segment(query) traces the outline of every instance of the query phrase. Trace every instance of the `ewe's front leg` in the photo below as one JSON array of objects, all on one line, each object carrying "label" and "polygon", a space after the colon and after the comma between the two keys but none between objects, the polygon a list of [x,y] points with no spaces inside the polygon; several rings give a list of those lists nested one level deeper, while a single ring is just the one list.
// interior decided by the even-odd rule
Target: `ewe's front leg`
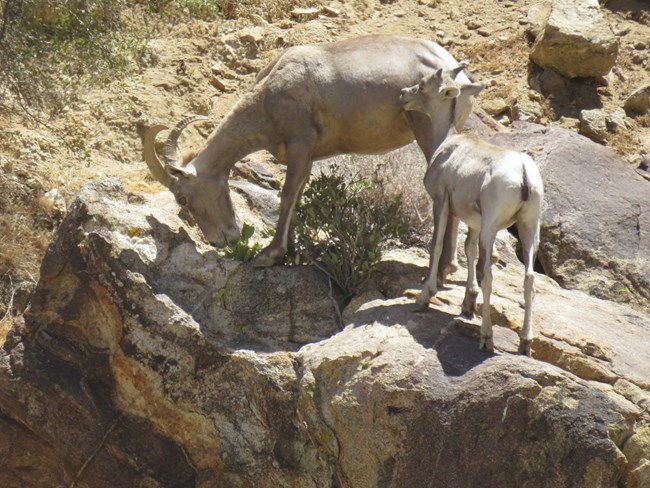
[{"label": "ewe's front leg", "polygon": [[430,298],[437,293],[437,272],[443,245],[443,240],[447,221],[449,205],[446,196],[436,200],[433,205],[433,212],[434,228],[429,250],[430,254],[430,264],[428,274],[426,278],[421,292],[416,301],[416,309],[422,311],[428,308]]},{"label": "ewe's front leg", "polygon": [[459,219],[451,214],[449,214],[447,221],[439,267],[438,276],[438,285],[442,287],[445,283],[447,276],[454,273],[460,268],[457,259],[457,245],[458,237]]},{"label": "ewe's front leg", "polygon": [[468,274],[464,300],[462,306],[461,315],[470,318],[474,317],[476,302],[479,291],[476,275],[476,264],[478,248],[478,243],[479,231],[469,228],[465,243],[465,251],[467,258],[467,264]]},{"label": "ewe's front leg", "polygon": [[312,168],[311,153],[311,144],[295,142],[287,146],[287,173],[281,196],[279,217],[274,237],[271,242],[253,261],[253,267],[270,267],[281,261],[286,255],[288,248],[288,238],[291,219],[296,204],[308,180]]}]

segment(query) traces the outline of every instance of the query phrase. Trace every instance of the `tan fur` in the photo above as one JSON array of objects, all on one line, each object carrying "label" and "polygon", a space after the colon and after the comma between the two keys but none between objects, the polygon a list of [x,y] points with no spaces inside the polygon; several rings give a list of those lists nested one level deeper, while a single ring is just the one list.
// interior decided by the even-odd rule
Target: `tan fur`
[{"label": "tan fur", "polygon": [[[395,149],[416,140],[428,160],[440,142],[433,134],[431,118],[420,113],[405,111],[399,99],[401,89],[440,69],[458,68],[458,64],[446,50],[431,41],[397,36],[368,36],[327,44],[290,47],[259,73],[254,84],[224,119],[189,163],[185,175],[176,167],[163,171],[152,147],[152,136],[145,140],[145,158],[155,176],[174,192],[179,202],[185,202],[207,239],[218,246],[237,239],[239,232],[227,185],[229,171],[238,160],[254,151],[265,149],[288,167],[282,193],[279,218],[274,239],[255,261],[257,266],[270,266],[286,254],[290,217],[311,172],[312,161],[343,153],[379,154]],[[458,124],[461,128],[471,109],[471,96],[458,98]],[[455,81],[459,84],[469,83],[469,79],[462,73]],[[455,257],[455,243],[448,254]]]}]

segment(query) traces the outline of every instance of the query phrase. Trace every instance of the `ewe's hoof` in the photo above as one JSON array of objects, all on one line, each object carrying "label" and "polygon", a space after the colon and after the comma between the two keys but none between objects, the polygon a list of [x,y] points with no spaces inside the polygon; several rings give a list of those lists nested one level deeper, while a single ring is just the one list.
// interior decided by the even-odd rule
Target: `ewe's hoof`
[{"label": "ewe's hoof", "polygon": [[461,310],[461,317],[471,320],[475,317],[475,313],[474,312],[473,307],[469,309],[464,306],[463,306]]},{"label": "ewe's hoof", "polygon": [[465,296],[462,304],[461,315],[469,319],[473,319],[475,315],[476,304],[478,293],[478,291],[468,291]]},{"label": "ewe's hoof", "polygon": [[493,339],[490,335],[490,337],[485,336],[481,336],[480,343],[480,350],[485,351],[490,353],[494,353],[494,346]]},{"label": "ewe's hoof", "polygon": [[518,350],[518,354],[523,355],[525,355],[531,357],[532,351],[532,340],[520,340],[520,342]]},{"label": "ewe's hoof", "polygon": [[441,274],[441,275],[445,277],[451,274],[452,274],[456,273],[459,269],[459,265],[458,261],[453,261],[446,266],[445,266]]},{"label": "ewe's hoof", "polygon": [[448,276],[453,274],[457,272],[459,268],[459,265],[457,261],[454,261],[443,268],[439,272],[437,276],[436,282],[438,287],[442,288],[445,284]]},{"label": "ewe's hoof", "polygon": [[417,312],[421,312],[426,311],[429,307],[430,295],[429,295],[425,293],[421,293],[416,300],[415,307],[415,311]]},{"label": "ewe's hoof", "polygon": [[268,253],[264,253],[263,251],[255,257],[251,262],[252,266],[260,268],[265,267],[270,267],[274,266],[280,262],[282,258],[277,258]]}]

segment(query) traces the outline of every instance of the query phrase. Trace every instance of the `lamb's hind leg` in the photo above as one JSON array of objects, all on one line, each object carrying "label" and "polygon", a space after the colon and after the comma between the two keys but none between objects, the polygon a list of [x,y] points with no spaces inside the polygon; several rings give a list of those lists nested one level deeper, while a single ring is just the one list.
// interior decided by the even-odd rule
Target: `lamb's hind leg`
[{"label": "lamb's hind leg", "polygon": [[522,243],[523,253],[523,259],[525,268],[524,289],[525,312],[523,325],[520,334],[519,354],[530,356],[532,343],[534,336],[534,332],[532,324],[532,306],[535,294],[533,266],[539,239],[539,230],[538,226],[525,226],[518,223],[518,232]]},{"label": "lamb's hind leg", "polygon": [[428,273],[421,292],[416,301],[417,310],[425,310],[429,307],[429,299],[437,293],[437,273],[443,245],[443,241],[447,220],[449,213],[449,206],[447,196],[445,194],[440,198],[436,198],[433,203],[433,215],[434,225],[432,238],[429,251],[430,253],[430,264]]},{"label": "lamb's hind leg", "polygon": [[481,331],[480,336],[480,349],[492,352],[494,351],[493,334],[490,312],[490,301],[492,289],[491,255],[497,232],[493,225],[486,225],[482,222],[482,228],[480,232],[479,243],[480,252],[484,259],[483,276],[481,285],[483,298]]}]

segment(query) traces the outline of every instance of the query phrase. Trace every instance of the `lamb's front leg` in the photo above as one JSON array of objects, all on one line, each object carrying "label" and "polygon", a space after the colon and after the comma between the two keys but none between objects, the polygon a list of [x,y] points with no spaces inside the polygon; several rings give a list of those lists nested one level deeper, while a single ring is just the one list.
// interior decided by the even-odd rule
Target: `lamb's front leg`
[{"label": "lamb's front leg", "polygon": [[465,251],[467,258],[467,265],[468,273],[466,285],[465,295],[462,306],[461,315],[470,318],[474,317],[476,302],[479,290],[476,274],[476,264],[478,248],[478,243],[479,231],[471,228],[469,228],[465,243]]},{"label": "lamb's front leg", "polygon": [[430,264],[428,273],[421,292],[416,301],[416,306],[417,310],[426,310],[429,305],[430,298],[437,293],[437,275],[438,267],[442,250],[446,225],[449,212],[449,207],[446,195],[434,200],[433,205],[433,212],[434,228],[429,250],[430,254]]}]

